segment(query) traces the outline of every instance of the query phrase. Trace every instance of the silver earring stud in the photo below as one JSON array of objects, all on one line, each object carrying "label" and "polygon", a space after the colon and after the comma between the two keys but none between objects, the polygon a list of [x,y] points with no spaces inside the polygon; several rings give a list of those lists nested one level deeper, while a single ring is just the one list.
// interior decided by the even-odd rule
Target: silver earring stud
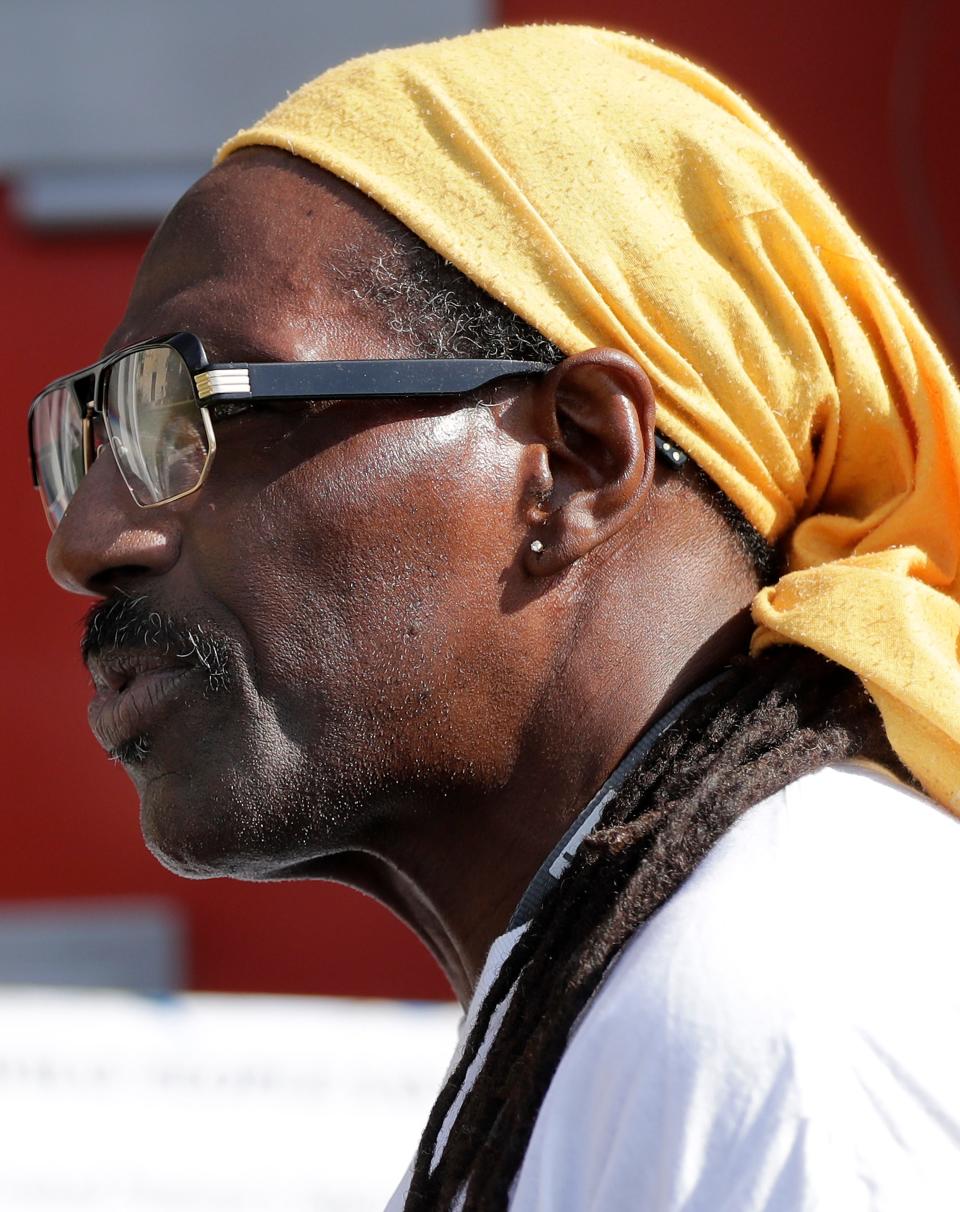
[{"label": "silver earring stud", "polygon": [[543,544],[538,538],[530,542],[530,551],[535,554],[539,554],[543,552],[544,548]]}]

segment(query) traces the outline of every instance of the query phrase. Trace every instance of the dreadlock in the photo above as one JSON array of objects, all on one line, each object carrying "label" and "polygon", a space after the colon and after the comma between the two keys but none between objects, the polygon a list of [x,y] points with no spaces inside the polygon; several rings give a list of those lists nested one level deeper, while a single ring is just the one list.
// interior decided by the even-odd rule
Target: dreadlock
[{"label": "dreadlock", "polygon": [[[852,673],[807,650],[785,646],[737,663],[719,685],[698,701],[660,738],[641,767],[629,778],[597,830],[586,841],[505,962],[484,1001],[460,1059],[434,1105],[418,1151],[405,1212],[447,1212],[464,1191],[463,1212],[503,1212],[542,1103],[575,1024],[610,965],[634,933],[671,897],[717,840],[744,811],[800,777],[831,763],[865,755],[899,769],[872,703]],[[466,1095],[439,1160],[433,1167],[439,1134],[499,1006],[507,1000],[506,1011],[476,1081]]]},{"label": "dreadlock", "polygon": [[[658,741],[626,782],[512,950],[485,997],[459,1059],[435,1102],[418,1150],[404,1212],[446,1212],[462,1201],[463,1212],[502,1212],[531,1137],[539,1109],[577,1021],[613,961],[636,931],[672,896],[712,846],[744,811],[809,772],[857,756],[872,757],[910,779],[889,747],[876,709],[853,673],[808,650],[782,646],[736,662],[710,692],[695,700]],[[358,276],[345,258],[340,271],[356,295],[380,307],[390,329],[410,342],[421,356],[516,358],[558,363],[563,352],[401,226],[393,224],[391,249]],[[779,557],[744,516],[691,461],[679,473],[723,515],[764,584],[776,578]],[[437,1149],[444,1126],[498,1011],[504,1015],[475,1081],[465,1095],[442,1152]]]}]

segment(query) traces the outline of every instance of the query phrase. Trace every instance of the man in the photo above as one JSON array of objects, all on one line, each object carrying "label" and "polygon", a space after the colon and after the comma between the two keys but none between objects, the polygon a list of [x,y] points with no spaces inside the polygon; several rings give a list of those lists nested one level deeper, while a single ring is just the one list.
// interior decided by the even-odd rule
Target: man
[{"label": "man", "polygon": [[65,588],[104,599],[91,613],[83,648],[97,688],[90,722],[138,786],[146,842],[165,865],[190,876],[339,879],[381,898],[430,944],[469,1012],[463,1043],[393,1208],[749,1209],[949,1207],[959,1174],[955,1028],[960,986],[951,955],[960,833],[948,813],[959,791],[960,396],[944,362],[899,294],[796,159],[748,106],[696,67],[636,40],[586,29],[502,30],[363,59],[320,77],[231,143],[158,231],[104,361],[42,392],[30,420],[35,467],[52,527],[50,571]]}]

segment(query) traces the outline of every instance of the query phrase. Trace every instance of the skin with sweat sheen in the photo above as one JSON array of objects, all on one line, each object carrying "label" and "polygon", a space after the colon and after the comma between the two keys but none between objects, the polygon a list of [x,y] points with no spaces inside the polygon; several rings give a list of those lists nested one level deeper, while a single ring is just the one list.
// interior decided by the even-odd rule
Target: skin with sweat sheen
[{"label": "skin with sweat sheen", "polygon": [[[93,463],[49,545],[48,566],[61,586],[97,598],[129,594],[216,637],[228,656],[230,684],[215,694],[189,673],[151,722],[148,751],[125,765],[139,793],[144,837],[159,860],[184,875],[337,879],[376,895],[412,926],[435,952],[461,1000],[468,997],[487,951],[543,857],[649,721],[744,646],[756,577],[725,523],[701,495],[653,466],[653,390],[639,365],[615,350],[580,352],[537,380],[510,380],[464,408],[461,401],[352,401],[267,407],[219,423],[211,477],[198,493],[157,509],[138,508],[109,456]],[[348,289],[330,265],[347,254],[361,268],[387,246],[384,216],[375,204],[317,167],[274,150],[239,152],[200,180],[166,219],[145,256],[127,310],[106,350],[184,329],[200,336],[212,361],[417,356],[371,301]]]}]

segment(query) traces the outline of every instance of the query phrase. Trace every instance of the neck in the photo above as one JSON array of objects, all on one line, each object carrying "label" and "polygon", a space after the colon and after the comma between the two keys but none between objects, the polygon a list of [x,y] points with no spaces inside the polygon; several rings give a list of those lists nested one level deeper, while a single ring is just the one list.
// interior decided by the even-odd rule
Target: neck
[{"label": "neck", "polygon": [[[378,830],[377,848],[326,859],[312,874],[350,884],[384,903],[414,930],[438,960],[461,1004],[470,1002],[491,943],[507,929],[522,897],[544,861],[639,737],[717,667],[717,661],[689,660],[678,675],[663,688],[648,678],[645,695],[636,694],[634,683],[623,677],[576,714],[574,727],[541,727],[529,740],[506,785],[470,803],[465,796],[452,811],[449,802],[418,814],[417,823],[393,831]],[[638,709],[628,724],[623,707],[632,697]],[[608,717],[616,714],[618,726]]]},{"label": "neck", "polygon": [[[416,812],[396,814],[392,823],[378,825],[364,850],[325,859],[305,874],[341,880],[380,900],[412,928],[437,958],[461,1003],[470,1001],[491,944],[507,927],[521,897],[543,861],[638,738],[655,721],[693,689],[747,649],[751,625],[746,607],[756,588],[746,576],[727,591],[720,581],[712,595],[710,567],[705,569],[696,594],[672,594],[660,561],[642,560],[642,566],[659,570],[648,585],[632,570],[612,566],[588,625],[573,626],[570,646],[550,665],[559,671],[532,703],[519,744],[512,747],[508,771],[497,786],[423,798]],[[640,633],[632,630],[638,599],[650,609]]]}]

